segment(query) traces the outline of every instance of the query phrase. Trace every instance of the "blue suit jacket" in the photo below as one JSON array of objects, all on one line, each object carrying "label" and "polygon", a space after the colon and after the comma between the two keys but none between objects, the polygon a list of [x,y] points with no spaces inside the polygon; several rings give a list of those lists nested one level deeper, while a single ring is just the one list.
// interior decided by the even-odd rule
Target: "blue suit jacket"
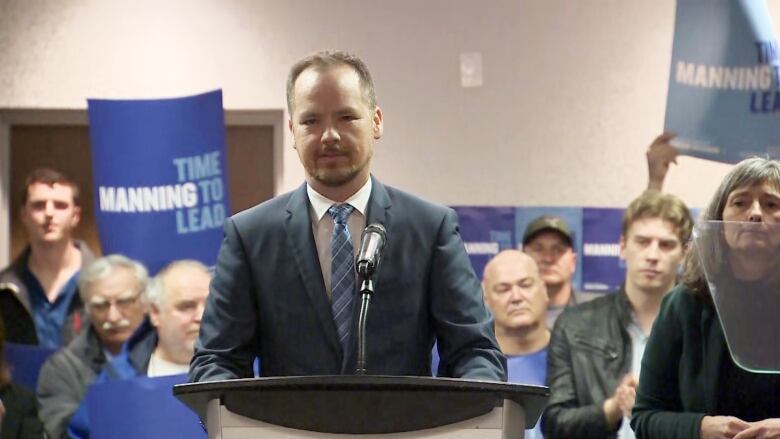
[{"label": "blue suit jacket", "polygon": [[[190,382],[252,377],[252,361],[258,355],[264,376],[351,374],[355,367],[356,349],[350,349],[344,362],[324,285],[312,230],[306,184],[297,189],[230,217],[224,225],[225,237],[221,247],[190,371]],[[452,209],[432,204],[400,191],[383,185],[374,179],[367,211],[367,224],[382,223],[387,231],[387,244],[375,280],[375,292],[371,299],[367,322],[367,370],[369,374],[420,376],[430,376],[431,348],[437,338],[441,359],[439,375],[505,381],[505,360],[495,341],[492,318],[483,303],[480,284],[471,266],[459,234],[456,215]],[[356,328],[351,345],[356,346]],[[355,316],[360,308],[356,299]]]}]

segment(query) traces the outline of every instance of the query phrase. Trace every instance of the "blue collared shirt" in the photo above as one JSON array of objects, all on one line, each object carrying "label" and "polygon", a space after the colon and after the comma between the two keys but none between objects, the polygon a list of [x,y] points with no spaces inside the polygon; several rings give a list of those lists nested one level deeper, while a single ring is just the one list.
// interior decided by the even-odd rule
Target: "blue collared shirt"
[{"label": "blue collared shirt", "polygon": [[68,281],[59,292],[53,303],[49,301],[39,281],[29,269],[25,267],[24,281],[28,289],[34,322],[36,329],[39,346],[47,348],[57,349],[62,347],[62,329],[68,315],[69,308],[77,290],[77,281],[79,272],[75,273]]}]

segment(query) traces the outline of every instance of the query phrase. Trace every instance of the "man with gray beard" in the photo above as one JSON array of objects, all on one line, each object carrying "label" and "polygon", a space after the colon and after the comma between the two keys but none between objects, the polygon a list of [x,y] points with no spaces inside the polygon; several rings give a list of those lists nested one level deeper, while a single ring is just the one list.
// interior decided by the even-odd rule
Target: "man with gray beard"
[{"label": "man with gray beard", "polygon": [[119,353],[124,342],[129,338],[144,319],[145,310],[141,297],[148,284],[147,270],[139,263],[120,255],[109,255],[95,261],[82,271],[79,280],[79,291],[90,321],[91,325],[67,346],[56,353],[45,362],[40,373],[37,390],[40,406],[40,416],[50,437],[55,439],[67,437],[66,427],[90,384],[101,371],[105,363]]}]

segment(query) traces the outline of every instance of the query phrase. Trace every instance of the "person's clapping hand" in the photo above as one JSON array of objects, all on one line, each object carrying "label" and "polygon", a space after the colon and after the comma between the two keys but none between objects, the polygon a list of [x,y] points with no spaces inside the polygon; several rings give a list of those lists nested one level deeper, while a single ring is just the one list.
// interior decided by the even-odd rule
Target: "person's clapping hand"
[{"label": "person's clapping hand", "polygon": [[636,396],[636,389],[638,385],[638,381],[633,374],[627,374],[624,378],[616,390],[615,395],[618,405],[624,417],[629,418],[631,417],[631,413],[633,408]]},{"label": "person's clapping hand", "polygon": [[[737,439],[739,433],[744,431],[752,425],[736,417],[724,416],[705,416],[702,420],[700,426],[700,439]],[[759,437],[757,436],[742,436],[745,437]]]},{"label": "person's clapping hand", "polygon": [[739,439],[758,438],[763,439],[780,438],[780,419],[776,418],[772,418],[750,423],[748,427],[737,434],[733,439]]},{"label": "person's clapping hand", "polygon": [[612,427],[619,425],[620,421],[625,417],[630,418],[633,407],[636,394],[637,380],[635,376],[631,374],[627,374],[623,378],[616,389],[612,397],[606,400],[603,405],[603,409],[605,416],[608,425]]}]

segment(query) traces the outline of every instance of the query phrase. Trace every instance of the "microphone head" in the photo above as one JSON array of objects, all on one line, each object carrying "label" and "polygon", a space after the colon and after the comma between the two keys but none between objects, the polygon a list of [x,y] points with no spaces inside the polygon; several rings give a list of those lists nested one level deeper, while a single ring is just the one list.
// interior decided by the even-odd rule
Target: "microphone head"
[{"label": "microphone head", "polygon": [[374,273],[379,264],[386,241],[386,229],[380,223],[374,223],[367,226],[362,233],[361,238],[361,244],[360,251],[356,259],[355,268],[358,274],[363,277],[367,277]]},{"label": "microphone head", "polygon": [[365,238],[366,234],[371,233],[379,233],[382,238],[382,243],[384,244],[386,237],[386,230],[382,224],[378,223],[372,223],[366,227],[363,231],[361,236],[361,240]]}]

